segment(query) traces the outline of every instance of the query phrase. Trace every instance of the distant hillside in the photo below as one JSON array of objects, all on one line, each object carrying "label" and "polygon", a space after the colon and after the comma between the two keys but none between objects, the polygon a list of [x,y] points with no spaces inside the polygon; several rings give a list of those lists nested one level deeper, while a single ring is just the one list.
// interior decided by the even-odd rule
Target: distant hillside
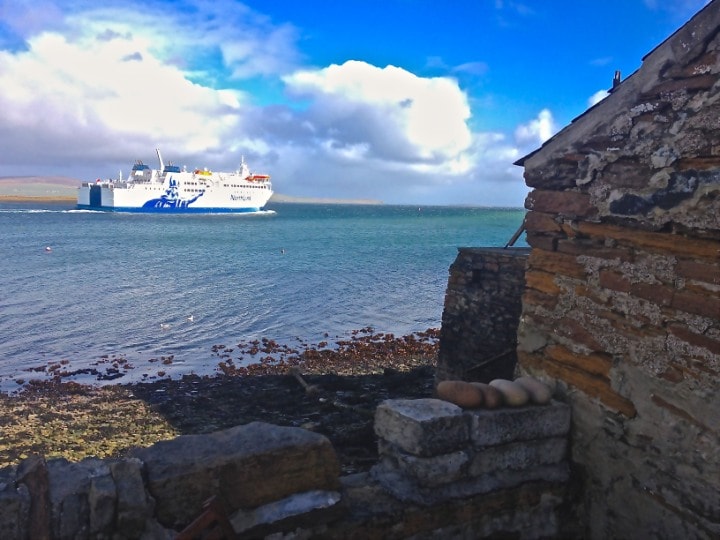
[{"label": "distant hillside", "polygon": [[[77,188],[80,184],[81,180],[73,178],[58,176],[52,176],[42,177],[38,176],[12,177],[0,177],[0,198],[15,198],[19,199],[28,198],[75,198],[77,194]],[[284,203],[331,204],[366,204],[371,205],[382,204],[382,201],[367,199],[341,199],[297,197],[275,193],[271,198],[271,202]]]},{"label": "distant hillside", "polygon": [[45,198],[60,197],[76,197],[77,191],[76,187],[80,184],[80,180],[73,178],[58,176],[41,177],[35,176],[29,176],[25,177],[0,177],[0,196],[9,197],[41,197]]},{"label": "distant hillside", "polygon": [[270,200],[271,202],[284,203],[326,204],[346,204],[369,205],[380,205],[384,203],[380,200],[366,199],[344,199],[322,198],[298,197],[274,193]]}]

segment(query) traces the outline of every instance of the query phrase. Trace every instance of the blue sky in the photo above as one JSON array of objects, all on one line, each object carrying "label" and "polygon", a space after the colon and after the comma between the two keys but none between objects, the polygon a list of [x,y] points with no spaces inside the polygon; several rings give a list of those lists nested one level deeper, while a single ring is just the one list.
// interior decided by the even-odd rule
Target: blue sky
[{"label": "blue sky", "polygon": [[301,0],[184,0],[178,1],[0,0],[0,176],[61,175],[85,180],[126,174],[136,158],[154,164],[156,146],[175,163],[219,170],[234,170],[243,155],[254,171],[271,173],[276,191],[294,196],[375,199],[398,204],[466,204],[484,206],[522,206],[526,193],[521,168],[511,165],[583,112],[610,87],[615,69],[627,76],[640,67],[642,58],[706,5],[704,0],[509,1],[505,0]]}]

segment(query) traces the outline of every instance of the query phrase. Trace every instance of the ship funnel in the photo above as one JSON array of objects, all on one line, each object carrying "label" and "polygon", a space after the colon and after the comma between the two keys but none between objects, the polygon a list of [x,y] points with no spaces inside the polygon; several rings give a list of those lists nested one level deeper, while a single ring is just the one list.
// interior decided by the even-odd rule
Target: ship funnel
[{"label": "ship funnel", "polygon": [[156,148],[156,151],[159,161],[160,168],[159,166],[160,171],[163,171],[164,169],[164,165],[162,157],[159,149]]}]

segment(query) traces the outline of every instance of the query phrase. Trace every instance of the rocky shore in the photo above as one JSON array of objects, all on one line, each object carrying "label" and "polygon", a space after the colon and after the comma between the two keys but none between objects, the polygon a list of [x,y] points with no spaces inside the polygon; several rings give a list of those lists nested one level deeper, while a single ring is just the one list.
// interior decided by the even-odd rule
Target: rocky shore
[{"label": "rocky shore", "polygon": [[12,465],[34,453],[50,458],[63,457],[75,461],[91,456],[104,457],[123,456],[132,447],[145,446],[183,434],[206,433],[254,421],[304,428],[328,436],[338,453],[344,474],[367,470],[377,457],[376,437],[373,431],[373,417],[376,406],[385,399],[428,397],[432,395],[439,333],[434,329],[404,337],[373,333],[368,328],[356,332],[354,338],[330,348],[308,348],[291,363],[275,361],[269,354],[260,362],[243,368],[221,361],[219,376],[188,375],[178,380],[162,379],[151,382],[131,385],[90,386],[56,380],[30,382],[16,395],[0,395],[0,424],[4,427],[0,444],[0,467]]}]

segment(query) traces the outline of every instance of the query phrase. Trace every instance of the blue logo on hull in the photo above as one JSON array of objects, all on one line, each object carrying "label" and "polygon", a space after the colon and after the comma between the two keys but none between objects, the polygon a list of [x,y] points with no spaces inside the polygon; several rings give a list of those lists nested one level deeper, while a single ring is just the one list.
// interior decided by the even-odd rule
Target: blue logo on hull
[{"label": "blue logo on hull", "polygon": [[204,194],[204,191],[199,193],[194,197],[190,199],[184,199],[179,197],[177,181],[173,178],[170,178],[169,182],[169,186],[161,197],[156,199],[151,199],[143,204],[142,208],[156,208],[179,209],[186,208]]}]

